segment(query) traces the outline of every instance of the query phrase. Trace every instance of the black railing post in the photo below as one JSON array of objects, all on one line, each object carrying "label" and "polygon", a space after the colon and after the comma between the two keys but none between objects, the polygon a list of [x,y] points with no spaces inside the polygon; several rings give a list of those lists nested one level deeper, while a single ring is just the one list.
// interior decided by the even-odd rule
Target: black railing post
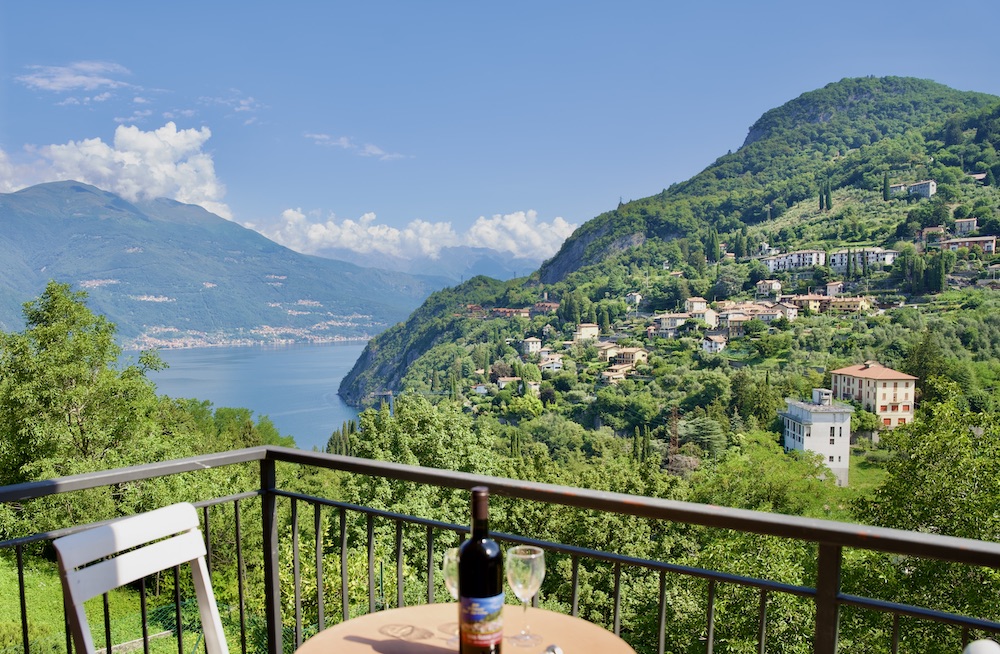
[{"label": "black railing post", "polygon": [[836,654],[839,635],[839,606],[838,597],[840,590],[842,551],[841,546],[821,543],[819,546],[816,587],[816,616],[814,650],[814,654]]},{"label": "black railing post", "polygon": [[264,560],[265,610],[267,625],[267,651],[271,654],[279,654],[283,652],[280,591],[278,526],[277,514],[276,475],[275,460],[265,457],[261,462],[261,478]]}]

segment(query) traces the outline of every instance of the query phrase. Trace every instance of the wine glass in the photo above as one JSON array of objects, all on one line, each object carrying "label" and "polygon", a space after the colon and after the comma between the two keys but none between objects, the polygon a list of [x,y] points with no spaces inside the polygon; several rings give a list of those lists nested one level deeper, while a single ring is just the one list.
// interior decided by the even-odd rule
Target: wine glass
[{"label": "wine glass", "polygon": [[[459,552],[458,548],[449,548],[444,553],[442,569],[445,586],[454,600],[458,599],[459,590],[458,585],[458,570]],[[447,641],[448,645],[455,645],[458,641],[458,622],[446,625],[441,629],[453,634]]]},{"label": "wine glass", "polygon": [[507,550],[506,563],[506,573],[507,579],[514,593],[522,601],[524,609],[525,623],[520,633],[508,639],[520,646],[536,646],[540,644],[542,639],[540,635],[531,633],[527,620],[527,607],[531,599],[539,590],[545,575],[544,552],[541,548],[533,546],[516,546]]}]

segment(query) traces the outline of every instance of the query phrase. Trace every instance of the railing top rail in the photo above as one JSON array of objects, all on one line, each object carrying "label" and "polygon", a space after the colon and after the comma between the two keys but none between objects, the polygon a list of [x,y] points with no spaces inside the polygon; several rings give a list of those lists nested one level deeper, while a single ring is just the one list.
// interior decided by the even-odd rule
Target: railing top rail
[{"label": "railing top rail", "polygon": [[867,549],[1000,568],[1000,543],[996,543],[862,525],[608,492],[342,456],[274,446],[257,447],[9,486],[0,488],[0,502],[14,502],[61,493],[242,463],[266,460],[299,464],[458,489],[468,489],[477,485],[488,485],[494,494],[535,501],[741,531],[854,548]]},{"label": "railing top rail", "polygon": [[474,474],[278,447],[270,447],[267,457],[280,461],[332,468],[348,472],[378,476],[467,490],[477,485],[487,485],[494,494],[542,502],[755,533],[862,549],[868,549],[1000,568],[1000,544],[961,538],[818,519],[647,497]]},{"label": "railing top rail", "polygon": [[262,446],[140,465],[68,476],[59,478],[24,483],[0,487],[0,502],[18,502],[68,492],[78,491],[134,481],[167,476],[188,472],[266,459],[268,450],[267,446]]}]

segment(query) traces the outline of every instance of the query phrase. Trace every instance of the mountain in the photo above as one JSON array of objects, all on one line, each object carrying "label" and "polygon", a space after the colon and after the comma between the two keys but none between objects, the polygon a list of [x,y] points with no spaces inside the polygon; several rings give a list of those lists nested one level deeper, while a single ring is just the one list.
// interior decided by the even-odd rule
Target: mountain
[{"label": "mountain", "polygon": [[0,196],[0,261],[4,262],[5,275],[0,280],[0,328],[11,332],[23,328],[22,304],[37,297],[51,279],[87,292],[89,308],[115,322],[127,345],[298,342],[370,337],[409,315],[431,292],[447,283],[443,278],[384,271],[296,253],[248,229],[195,206],[164,199],[133,202],[82,183],[67,181],[39,185]]},{"label": "mountain", "polygon": [[[809,92],[765,113],[751,126],[742,147],[724,155],[695,176],[648,197],[621,204],[583,224],[536,273],[498,286],[475,280],[436,293],[404,323],[373,339],[351,373],[343,381],[339,393],[350,403],[363,403],[387,390],[440,386],[452,371],[476,369],[505,357],[513,359],[516,353],[509,345],[527,336],[543,337],[542,326],[565,337],[575,322],[626,316],[625,293],[641,290],[647,311],[671,311],[693,294],[720,300],[752,293],[753,283],[770,273],[754,256],[765,247],[782,249],[893,246],[901,239],[912,239],[917,230],[963,216],[978,216],[985,234],[1000,234],[1000,195],[973,176],[1000,178],[1000,97],[955,90],[929,80],[887,77],[846,79]],[[544,299],[573,303],[573,311],[560,311],[560,316],[522,321],[486,318],[491,307],[525,307]],[[913,198],[883,199],[883,185],[923,180],[937,179],[938,195],[933,201],[918,202]],[[786,276],[786,287],[815,285],[809,272],[807,277]],[[723,262],[720,258],[722,243],[737,259]],[[829,198],[833,207],[816,208],[819,194]],[[901,293],[899,285],[880,290],[889,296]],[[879,270],[888,285],[899,281]],[[910,271],[907,292],[917,288]],[[468,305],[478,305],[487,311],[471,311]]]},{"label": "mountain", "polygon": [[362,265],[373,256],[377,256],[381,268],[394,271],[417,275],[433,271],[435,275],[448,279],[450,283],[458,283],[466,279],[481,275],[503,280],[507,280],[525,275],[538,268],[542,261],[537,259],[514,257],[509,253],[491,249],[462,246],[442,248],[436,257],[403,258],[381,253],[373,255],[342,248],[328,248],[315,252],[320,256]]},{"label": "mountain", "polygon": [[910,132],[941,124],[949,117],[995,107],[999,98],[987,94],[958,91],[929,80],[896,77],[876,78],[845,79],[806,94],[767,112],[752,125],[741,149],[723,156],[697,175],[656,195],[622,205],[587,222],[564,242],[559,252],[542,266],[539,272],[542,283],[554,283],[575,270],[637,246],[652,238],[668,240],[711,226],[721,233],[760,223],[770,214],[775,219],[796,203],[815,196],[819,180],[828,181],[835,188],[854,186],[871,188],[881,183],[882,168],[901,171],[919,165],[925,152],[906,139]]}]

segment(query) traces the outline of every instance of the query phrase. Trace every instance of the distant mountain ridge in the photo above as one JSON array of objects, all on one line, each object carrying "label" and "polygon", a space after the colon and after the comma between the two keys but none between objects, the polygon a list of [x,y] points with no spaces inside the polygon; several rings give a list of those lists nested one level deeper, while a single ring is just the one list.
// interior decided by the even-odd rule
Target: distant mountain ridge
[{"label": "distant mountain ridge", "polygon": [[453,284],[478,276],[487,276],[495,279],[506,280],[526,275],[538,268],[543,260],[516,257],[509,253],[482,247],[454,246],[442,248],[434,259],[428,256],[416,258],[393,257],[384,253],[362,253],[342,248],[328,248],[316,252],[317,255],[360,265],[376,257],[382,269],[418,275],[432,269],[436,276],[445,277]]},{"label": "distant mountain ridge", "polygon": [[22,304],[37,297],[51,279],[88,292],[90,308],[114,321],[127,345],[199,345],[235,343],[311,342],[367,338],[402,320],[434,290],[448,283],[443,277],[420,276],[361,267],[350,263],[296,253],[248,229],[195,206],[164,199],[130,202],[116,195],[82,183],[66,181],[38,185],[0,196],[0,257],[6,273],[0,280],[0,327],[8,332],[23,329]]}]

